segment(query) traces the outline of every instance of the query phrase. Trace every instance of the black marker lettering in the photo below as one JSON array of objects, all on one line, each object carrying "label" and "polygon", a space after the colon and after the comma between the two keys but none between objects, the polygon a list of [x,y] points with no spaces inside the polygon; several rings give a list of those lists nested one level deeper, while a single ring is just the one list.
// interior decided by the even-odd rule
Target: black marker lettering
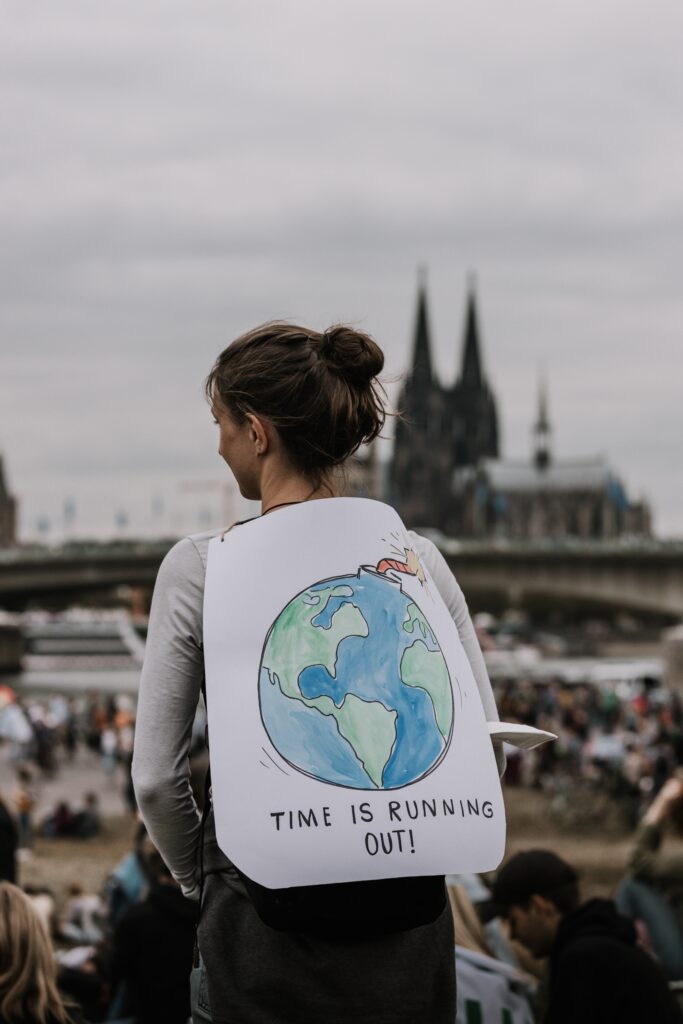
[{"label": "black marker lettering", "polygon": [[372,833],[368,832],[365,836],[365,846],[368,853],[372,856],[376,855],[378,851],[379,847],[378,841],[376,836]]},{"label": "black marker lettering", "polygon": [[364,802],[359,805],[360,816],[362,821],[367,822],[373,821],[373,814],[369,804],[370,803]]},{"label": "black marker lettering", "polygon": [[314,826],[317,827],[318,823],[313,809],[310,809],[308,815],[299,809],[298,814],[298,821],[299,827],[303,827],[304,823],[308,827]]},{"label": "black marker lettering", "polygon": [[388,805],[390,822],[396,820],[400,822],[401,818],[399,813],[399,809],[400,805],[399,801],[391,800]]}]

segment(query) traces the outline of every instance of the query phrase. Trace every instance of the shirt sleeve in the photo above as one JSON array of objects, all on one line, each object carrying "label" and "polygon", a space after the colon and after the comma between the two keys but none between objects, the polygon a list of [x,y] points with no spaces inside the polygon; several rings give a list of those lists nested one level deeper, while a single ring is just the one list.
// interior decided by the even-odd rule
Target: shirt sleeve
[{"label": "shirt sleeve", "polygon": [[[463,593],[443,556],[431,541],[411,532],[419,553],[431,574],[435,584],[449,611],[457,628],[460,639],[474,676],[487,721],[498,721],[499,717],[490,681],[483,656]],[[493,744],[500,777],[505,772],[506,760],[502,744],[494,739]]]},{"label": "shirt sleeve", "polygon": [[197,857],[200,817],[190,786],[189,752],[192,726],[201,690],[203,675],[202,619],[205,569],[200,553],[192,540],[187,538],[174,546],[164,559],[158,574],[153,596],[145,655],[140,684],[132,773],[137,802],[149,834],[185,894],[193,898],[198,896]]}]

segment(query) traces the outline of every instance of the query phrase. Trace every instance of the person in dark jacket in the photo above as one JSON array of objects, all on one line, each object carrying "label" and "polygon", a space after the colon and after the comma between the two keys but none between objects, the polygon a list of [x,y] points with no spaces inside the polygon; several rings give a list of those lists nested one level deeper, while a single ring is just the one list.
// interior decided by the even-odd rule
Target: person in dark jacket
[{"label": "person in dark jacket", "polygon": [[543,1024],[640,1024],[647,1021],[663,1024],[679,1024],[683,1019],[660,968],[636,943],[636,932],[632,923],[618,913],[612,901],[596,898],[580,904],[578,877],[573,868],[550,851],[531,850],[514,855],[499,871],[493,889],[493,900],[500,913],[509,920],[512,935],[526,946],[535,957],[548,957],[544,1005],[540,1008]]},{"label": "person in dark jacket", "polygon": [[158,853],[154,851],[147,859],[151,875],[155,880],[146,899],[126,910],[115,927],[112,954],[112,981],[115,989],[124,986],[126,995],[126,1009],[130,1009],[137,1024],[185,1024],[190,1016],[190,975],[198,908],[196,903],[186,899]]},{"label": "person in dark jacket", "polygon": [[0,881],[4,880],[12,883],[16,882],[16,852],[18,840],[18,832],[14,820],[1,796],[0,797]]}]

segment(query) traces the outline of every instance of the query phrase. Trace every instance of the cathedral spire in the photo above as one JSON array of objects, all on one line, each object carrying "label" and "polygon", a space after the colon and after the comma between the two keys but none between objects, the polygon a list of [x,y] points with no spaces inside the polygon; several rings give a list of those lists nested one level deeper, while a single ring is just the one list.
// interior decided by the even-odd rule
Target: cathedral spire
[{"label": "cathedral spire", "polygon": [[426,286],[426,269],[420,266],[418,274],[418,297],[414,339],[412,374],[413,379],[418,386],[427,387],[431,385],[433,380],[427,307]]},{"label": "cathedral spire", "polygon": [[462,364],[460,379],[467,387],[479,390],[483,385],[483,374],[481,361],[478,320],[476,304],[475,279],[473,273],[468,276],[468,292]]},{"label": "cathedral spire", "polygon": [[534,462],[539,471],[547,468],[550,462],[550,449],[551,427],[548,414],[548,402],[546,377],[542,373],[539,377],[538,406],[537,419],[532,429],[534,444]]},{"label": "cathedral spire", "polygon": [[450,393],[454,411],[452,430],[453,452],[453,467],[477,466],[483,458],[498,458],[499,450],[498,427],[495,400],[483,371],[474,275],[469,274],[467,285],[467,298],[461,368],[459,377]]}]

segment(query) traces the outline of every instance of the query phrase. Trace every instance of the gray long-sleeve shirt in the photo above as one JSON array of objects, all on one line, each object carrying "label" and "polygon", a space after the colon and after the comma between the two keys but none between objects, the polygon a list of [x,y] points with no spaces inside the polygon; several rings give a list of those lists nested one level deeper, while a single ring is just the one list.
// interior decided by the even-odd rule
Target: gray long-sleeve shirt
[{"label": "gray long-sleeve shirt", "polygon": [[[219,531],[190,536],[176,544],[166,556],[160,568],[154,592],[139,696],[133,766],[133,781],[139,806],[150,836],[187,896],[198,897],[198,854],[200,816],[191,792],[188,755],[192,727],[203,678],[203,593],[209,542]],[[487,721],[499,719],[487,671],[462,591],[441,554],[432,542],[413,533],[409,534],[453,618],[476,681]],[[505,764],[502,749],[495,748],[501,774]]]}]

